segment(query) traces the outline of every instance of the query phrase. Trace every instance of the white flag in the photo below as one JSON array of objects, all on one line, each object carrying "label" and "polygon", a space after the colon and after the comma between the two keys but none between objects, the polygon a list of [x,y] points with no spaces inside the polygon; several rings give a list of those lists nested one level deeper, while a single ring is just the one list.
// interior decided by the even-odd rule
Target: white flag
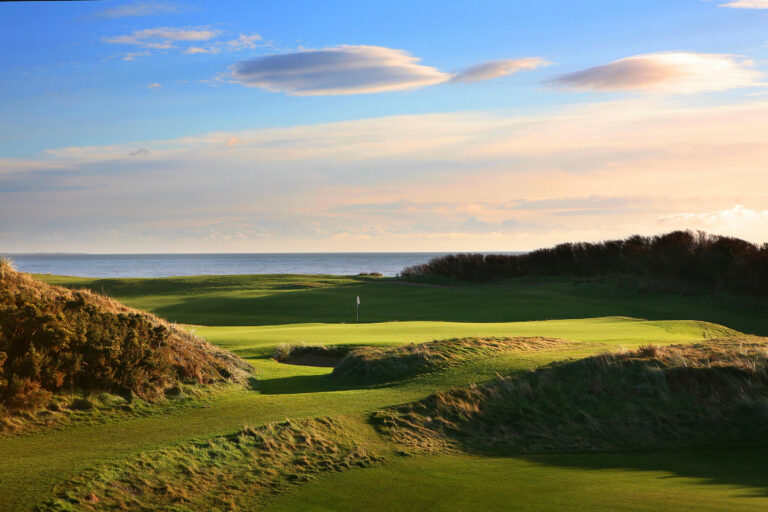
[{"label": "white flag", "polygon": [[361,297],[357,296],[356,302],[359,307],[361,300],[360,302],[360,298]]}]

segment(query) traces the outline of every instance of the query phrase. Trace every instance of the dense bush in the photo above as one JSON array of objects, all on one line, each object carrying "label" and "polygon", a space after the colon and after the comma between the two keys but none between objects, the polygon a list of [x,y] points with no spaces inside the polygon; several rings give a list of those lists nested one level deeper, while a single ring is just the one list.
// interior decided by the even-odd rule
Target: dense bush
[{"label": "dense bush", "polygon": [[243,373],[245,363],[182,330],[168,324],[154,316],[131,309],[104,297],[85,291],[73,291],[47,285],[15,271],[7,261],[0,261],[0,409],[34,408],[44,403],[55,391],[62,390],[109,391],[127,395],[135,394],[149,400],[160,397],[165,388],[179,382],[211,383],[231,378]]},{"label": "dense bush", "polygon": [[431,276],[474,281],[486,281],[529,276],[555,275],[560,276],[595,276],[617,274],[628,274],[689,283],[714,289],[768,296],[768,243],[758,246],[737,238],[711,235],[702,232],[676,231],[667,234],[650,237],[636,235],[626,239],[592,243],[566,243],[520,255],[456,254],[435,258],[425,264],[405,268],[400,275],[404,277]]}]

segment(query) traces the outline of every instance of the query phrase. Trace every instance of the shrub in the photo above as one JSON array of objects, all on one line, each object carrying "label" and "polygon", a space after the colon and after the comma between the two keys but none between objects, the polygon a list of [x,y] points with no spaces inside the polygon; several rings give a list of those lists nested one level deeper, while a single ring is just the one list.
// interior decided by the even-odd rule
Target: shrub
[{"label": "shrub", "polygon": [[0,261],[0,403],[7,409],[29,409],[38,407],[47,401],[53,392],[60,390],[108,391],[129,396],[133,394],[148,400],[162,397],[164,389],[182,382],[208,384],[225,380],[243,379],[249,366],[237,357],[214,347],[185,331],[169,324],[152,315],[128,308],[110,299],[85,291],[74,291],[47,285],[15,271],[7,261]]}]

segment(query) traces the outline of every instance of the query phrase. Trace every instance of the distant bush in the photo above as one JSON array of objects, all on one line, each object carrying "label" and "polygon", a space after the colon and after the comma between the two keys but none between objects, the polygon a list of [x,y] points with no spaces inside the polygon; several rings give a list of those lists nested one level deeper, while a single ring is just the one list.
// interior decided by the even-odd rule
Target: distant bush
[{"label": "distant bush", "polygon": [[85,291],[74,291],[48,285],[14,270],[8,260],[0,260],[0,410],[32,409],[46,404],[52,393],[60,390],[109,391],[124,395],[134,394],[149,401],[162,397],[165,389],[181,382],[205,384],[244,376],[247,364],[235,356],[214,347],[184,330],[171,325],[152,315],[128,308],[113,300]]},{"label": "distant bush", "polygon": [[689,283],[719,290],[768,296],[768,244],[757,245],[735,238],[688,231],[676,231],[667,234],[650,237],[636,235],[623,240],[616,240],[594,243],[567,243],[518,255],[453,254],[433,259],[427,263],[405,268],[401,273],[402,277],[432,276],[471,281],[486,281],[544,275],[581,277],[626,274]]}]

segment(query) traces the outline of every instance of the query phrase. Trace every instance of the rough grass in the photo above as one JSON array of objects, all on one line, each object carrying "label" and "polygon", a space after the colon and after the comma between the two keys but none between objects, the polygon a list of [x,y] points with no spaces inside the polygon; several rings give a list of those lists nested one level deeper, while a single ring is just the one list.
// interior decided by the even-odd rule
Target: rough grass
[{"label": "rough grass", "polygon": [[246,510],[293,485],[305,482],[320,474],[372,466],[383,460],[362,441],[353,421],[342,418],[320,418],[272,423],[260,428],[246,427],[239,433],[148,453],[119,464],[103,465],[57,486],[55,490],[55,497],[38,509],[43,512],[127,510],[159,511]]},{"label": "rough grass", "polygon": [[457,448],[486,453],[574,452],[697,446],[713,442],[728,444],[768,440],[768,350],[762,338],[739,341],[731,340],[694,345],[661,347],[647,346],[635,351],[607,354],[570,362],[560,362],[520,375],[500,379],[491,383],[437,393],[421,401],[374,414],[374,422],[395,441],[412,449],[440,450]]},{"label": "rough grass", "polygon": [[[6,259],[0,262],[0,416],[22,411],[48,409],[55,413],[56,403],[51,401],[54,392],[74,395],[76,390],[87,393],[110,392],[123,396],[129,403],[135,396],[154,402],[168,394],[177,394],[184,384],[210,384],[219,382],[243,380],[251,368],[245,361],[208,343],[186,331],[149,314],[129,308],[111,299],[83,290],[75,291],[42,283],[14,270]],[[89,408],[84,402],[73,403],[69,407],[81,410]]]},{"label": "rough grass", "polygon": [[334,368],[333,375],[338,380],[351,381],[369,384],[395,381],[456,366],[466,361],[500,353],[547,349],[555,348],[568,342],[558,339],[537,337],[503,338],[458,338],[434,341],[421,344],[411,344],[393,347],[361,347],[353,350]]}]

